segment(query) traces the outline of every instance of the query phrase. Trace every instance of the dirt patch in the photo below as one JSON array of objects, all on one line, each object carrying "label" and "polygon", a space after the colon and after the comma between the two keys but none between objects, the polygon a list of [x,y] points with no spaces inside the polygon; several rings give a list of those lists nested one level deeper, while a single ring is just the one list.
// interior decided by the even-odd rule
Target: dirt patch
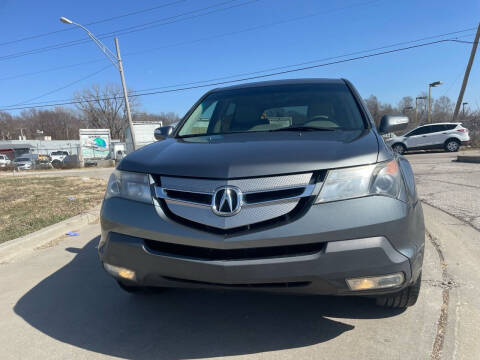
[{"label": "dirt patch", "polygon": [[0,179],[0,227],[0,243],[25,235],[68,218],[82,213],[96,206],[103,198],[106,184],[106,180],[99,179],[71,177],[21,177]]}]

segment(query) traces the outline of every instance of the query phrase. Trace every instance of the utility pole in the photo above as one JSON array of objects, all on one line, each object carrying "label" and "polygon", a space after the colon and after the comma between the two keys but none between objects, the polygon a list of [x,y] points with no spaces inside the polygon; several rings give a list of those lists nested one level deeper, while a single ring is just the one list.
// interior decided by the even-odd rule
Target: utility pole
[{"label": "utility pole", "polygon": [[123,89],[125,104],[125,108],[127,113],[128,121],[130,129],[130,134],[132,138],[132,145],[134,150],[136,150],[135,131],[134,133],[133,122],[132,120],[130,106],[128,98],[128,93],[125,81],[122,61],[120,51],[118,39],[117,37],[114,38],[116,50],[118,63],[118,68],[120,75]]},{"label": "utility pole", "polygon": [[456,105],[452,121],[455,122],[458,116],[459,110],[460,110],[460,106],[462,103],[464,94],[468,81],[470,73],[471,68],[473,63],[477,48],[480,37],[480,23],[479,23],[476,34],[475,39],[473,43],[468,64],[465,73],[462,85]]}]

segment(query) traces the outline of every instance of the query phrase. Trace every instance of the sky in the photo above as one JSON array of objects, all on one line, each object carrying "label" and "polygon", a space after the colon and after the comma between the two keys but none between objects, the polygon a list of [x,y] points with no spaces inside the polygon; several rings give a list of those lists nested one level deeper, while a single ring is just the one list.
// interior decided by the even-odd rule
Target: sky
[{"label": "sky", "polygon": [[[89,38],[81,28],[61,23],[59,17],[64,16],[87,27],[103,41],[109,49],[115,50],[113,35],[118,35],[128,89],[140,92],[184,88],[182,84],[209,85],[201,88],[139,97],[140,109],[147,112],[174,112],[182,116],[203,93],[220,85],[210,85],[218,81],[206,81],[230,76],[229,80],[252,76],[240,75],[279,67],[283,70],[324,63],[454,37],[464,41],[474,41],[475,29],[441,37],[433,36],[477,27],[480,17],[480,2],[471,0],[459,2],[440,0],[341,0],[337,1],[297,0],[146,0],[130,1],[0,0],[0,110],[12,105],[25,106],[33,102],[54,103],[70,101],[74,93],[95,84],[120,84],[119,73],[92,41],[51,49],[47,47]],[[350,79],[364,98],[374,93],[380,101],[395,104],[404,96],[417,96],[428,89],[428,83],[440,80],[444,84],[432,90],[433,97],[445,95],[456,101],[472,45],[468,43],[443,42],[438,44],[258,79],[265,80],[313,77]],[[464,98],[472,110],[480,110],[480,65],[477,57]],[[344,55],[424,38],[430,39],[339,58]],[[273,73],[279,69],[256,74]],[[305,65],[283,67],[309,62]]]}]

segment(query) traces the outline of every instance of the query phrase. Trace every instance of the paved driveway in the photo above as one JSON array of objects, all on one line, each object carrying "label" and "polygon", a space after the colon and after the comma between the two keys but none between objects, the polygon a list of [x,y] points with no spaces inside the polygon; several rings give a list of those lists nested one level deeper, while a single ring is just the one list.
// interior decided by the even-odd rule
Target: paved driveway
[{"label": "paved driveway", "polygon": [[447,215],[444,210],[475,225],[480,214],[474,202],[478,192],[478,165],[451,163],[452,154],[409,154],[418,179],[418,187],[423,200],[441,210],[425,205],[426,222],[433,235],[427,242],[421,295],[417,305],[405,311],[395,311],[376,308],[369,299],[282,295],[249,292],[173,290],[148,295],[134,296],[122,292],[100,267],[95,247],[98,242],[99,224],[93,224],[78,230],[81,236],[65,238],[49,247],[35,250],[34,255],[0,264],[0,349],[1,359],[96,359],[119,358],[142,359],[199,359],[212,358],[253,359],[478,359],[480,348],[475,335],[480,318],[479,274],[480,238],[478,231],[454,217]]},{"label": "paved driveway", "polygon": [[432,206],[448,213],[470,224],[478,230],[480,230],[480,164],[476,163],[460,163],[454,161],[458,153],[431,152],[433,153],[421,153],[406,155],[413,167],[415,173],[418,190],[422,201]]}]

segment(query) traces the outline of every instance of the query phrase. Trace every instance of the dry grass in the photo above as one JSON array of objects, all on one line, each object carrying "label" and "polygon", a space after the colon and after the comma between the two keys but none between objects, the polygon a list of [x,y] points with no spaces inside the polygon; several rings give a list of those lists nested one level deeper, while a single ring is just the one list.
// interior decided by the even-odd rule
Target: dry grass
[{"label": "dry grass", "polygon": [[[0,243],[22,236],[81,213],[99,204],[103,197],[106,184],[106,180],[72,177],[16,177],[0,179]],[[71,196],[75,200],[68,200]]]}]

